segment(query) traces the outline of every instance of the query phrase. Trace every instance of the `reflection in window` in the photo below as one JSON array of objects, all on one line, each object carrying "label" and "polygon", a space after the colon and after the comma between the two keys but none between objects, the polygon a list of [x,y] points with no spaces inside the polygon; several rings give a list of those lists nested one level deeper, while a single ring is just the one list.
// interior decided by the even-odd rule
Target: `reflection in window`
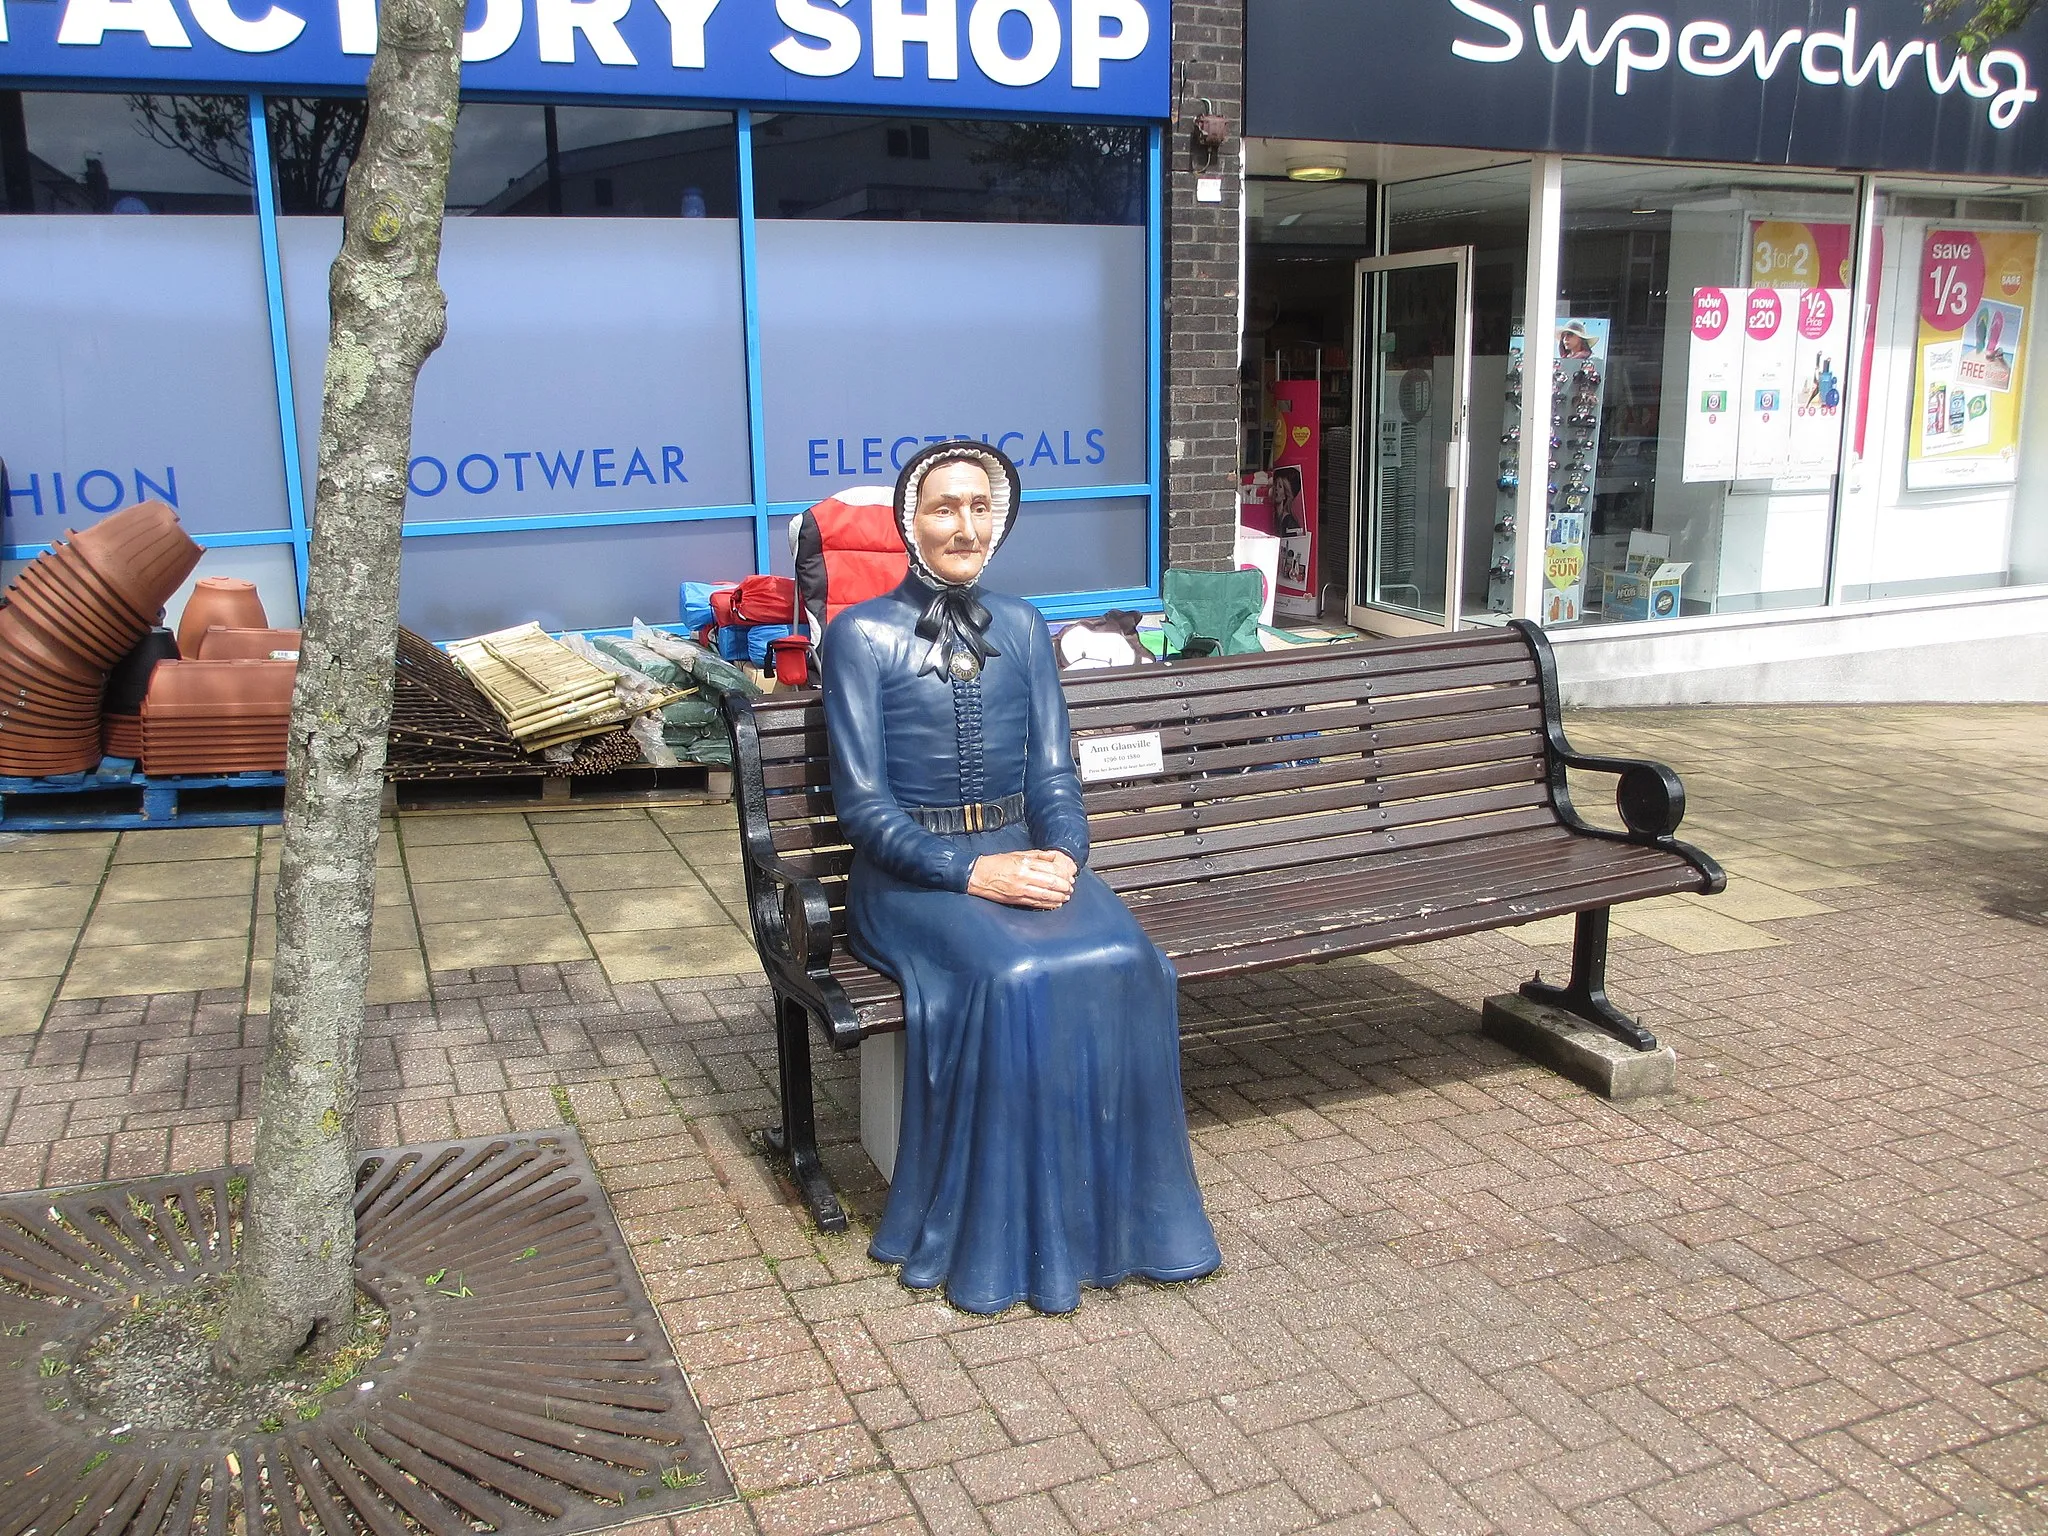
[{"label": "reflection in window", "polygon": [[1144,220],[1145,138],[1140,128],[1108,125],[950,121],[908,122],[883,118],[797,114],[760,114],[755,119],[756,216],[765,219],[830,219],[1131,225]]},{"label": "reflection in window", "polygon": [[14,213],[243,214],[253,212],[247,98],[191,95],[129,95],[0,91],[0,208]]},{"label": "reflection in window", "polygon": [[2048,395],[2039,378],[2041,265],[2048,201],[2035,186],[1913,180],[1879,185],[1872,266],[1871,361],[1858,371],[1851,431],[1852,473],[1842,488],[1836,574],[1844,600],[1898,598],[2048,582]]},{"label": "reflection in window", "polygon": [[[447,199],[450,215],[673,217],[734,218],[738,213],[735,121],[730,113],[627,108],[468,103],[459,114]],[[340,213],[347,172],[361,141],[363,102],[337,98],[271,98],[269,120],[282,209],[286,213]]]},{"label": "reflection in window", "polygon": [[1570,326],[1582,333],[1560,388],[1562,445],[1546,553],[1545,622],[1612,621],[1817,605],[1825,601],[1836,467],[1845,423],[1853,422],[1856,390],[1849,371],[1856,187],[1847,177],[1571,162],[1566,167],[1559,301],[1560,337],[1543,341],[1543,355],[1556,360]]},{"label": "reflection in window", "polygon": [[266,112],[280,211],[287,214],[339,213],[342,209],[347,174],[360,147],[366,119],[366,102],[360,99],[271,97],[266,100]]}]

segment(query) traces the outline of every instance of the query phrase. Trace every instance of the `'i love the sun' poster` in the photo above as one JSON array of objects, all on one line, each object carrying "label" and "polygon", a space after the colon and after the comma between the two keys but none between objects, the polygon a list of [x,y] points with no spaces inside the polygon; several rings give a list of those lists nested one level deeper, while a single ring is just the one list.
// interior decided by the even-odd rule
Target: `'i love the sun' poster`
[{"label": "'i love the sun' poster", "polygon": [[2039,252],[2039,236],[2031,232],[1935,228],[1926,237],[1921,268],[1914,412],[1907,466],[1908,490],[2006,483],[2016,481],[2024,363]]}]

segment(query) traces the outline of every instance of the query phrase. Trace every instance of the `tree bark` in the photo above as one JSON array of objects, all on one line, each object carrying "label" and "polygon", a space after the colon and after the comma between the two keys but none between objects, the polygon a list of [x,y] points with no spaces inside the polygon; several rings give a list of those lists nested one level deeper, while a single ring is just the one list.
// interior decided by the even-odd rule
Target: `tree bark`
[{"label": "tree bark", "polygon": [[330,275],[331,320],[301,658],[292,704],[283,849],[277,892],[278,943],[270,1028],[240,1257],[215,1364],[243,1380],[279,1369],[305,1346],[343,1342],[353,1321],[355,1109],[398,610],[400,543],[417,375],[445,332],[445,298],[436,279],[445,193],[458,108],[463,0],[383,0],[362,148],[347,178],[342,246]]}]

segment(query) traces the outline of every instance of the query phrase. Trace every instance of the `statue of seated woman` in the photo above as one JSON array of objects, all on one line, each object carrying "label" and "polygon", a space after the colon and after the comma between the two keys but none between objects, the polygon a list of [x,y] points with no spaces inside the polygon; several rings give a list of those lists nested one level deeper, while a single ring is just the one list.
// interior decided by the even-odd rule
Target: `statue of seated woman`
[{"label": "statue of seated woman", "polygon": [[915,1289],[941,1288],[958,1308],[992,1314],[1022,1301],[1049,1313],[1075,1309],[1082,1286],[1109,1287],[1134,1276],[1165,1283],[1206,1276],[1221,1260],[1194,1174],[1182,1096],[1175,971],[1116,895],[1088,869],[1088,831],[1049,630],[1032,604],[976,585],[1021,512],[1017,468],[998,449],[963,440],[926,448],[901,473],[895,497],[911,570],[897,590],[849,609],[830,625],[822,655],[835,807],[855,852],[848,893],[849,940],[856,955],[903,986],[907,1035],[900,1143],[886,1209],[869,1251]]}]

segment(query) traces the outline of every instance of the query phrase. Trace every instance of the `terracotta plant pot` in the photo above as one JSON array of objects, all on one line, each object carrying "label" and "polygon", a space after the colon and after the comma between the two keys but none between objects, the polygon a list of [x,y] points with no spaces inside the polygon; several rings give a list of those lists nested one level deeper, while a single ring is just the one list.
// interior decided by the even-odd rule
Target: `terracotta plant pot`
[{"label": "terracotta plant pot", "polygon": [[145,628],[153,626],[161,612],[161,605],[145,612],[136,601],[107,578],[82,550],[59,539],[52,547],[50,555],[58,563],[60,577],[83,594],[92,595],[110,615]]},{"label": "terracotta plant pot", "polygon": [[96,689],[104,683],[104,671],[69,647],[61,636],[52,635],[36,617],[18,603],[0,610],[0,650],[10,654],[18,671],[34,675],[39,672],[50,676],[53,680]]},{"label": "terracotta plant pot", "polygon": [[73,601],[98,613],[116,628],[126,631],[139,626],[148,627],[145,618],[74,549],[60,541],[34,563],[36,584],[60,592]]},{"label": "terracotta plant pot", "polygon": [[297,663],[285,661],[251,660],[180,660],[160,662],[155,670],[141,711],[146,721],[156,714],[219,719],[257,715],[288,715]]},{"label": "terracotta plant pot", "polygon": [[110,713],[102,718],[102,746],[104,755],[132,760],[139,759],[142,748],[142,728],[139,714],[118,714]]},{"label": "terracotta plant pot", "polygon": [[15,746],[0,732],[0,776],[47,777],[86,771],[96,766],[101,754],[96,732],[72,746],[51,751]]},{"label": "terracotta plant pot", "polygon": [[70,536],[73,546],[84,552],[97,571],[118,588],[136,609],[148,614],[160,609],[198,564],[203,551],[181,528],[173,511],[162,502],[150,501],[128,508]]},{"label": "terracotta plant pot", "polygon": [[10,593],[10,606],[18,606],[40,621],[45,629],[60,627],[74,647],[96,665],[112,665],[132,642],[126,639],[125,627],[112,624],[100,604],[84,599],[61,585],[40,560],[22,569]]},{"label": "terracotta plant pot", "polygon": [[206,577],[196,583],[178,624],[177,635],[181,656],[198,657],[201,653],[201,643],[208,628],[217,626],[232,629],[264,629],[267,625],[267,619],[254,584],[244,579],[228,577]]},{"label": "terracotta plant pot", "polygon": [[278,629],[230,629],[214,624],[200,638],[196,659],[209,660],[240,659],[270,660],[274,651],[296,652],[300,649],[302,631]]},{"label": "terracotta plant pot", "polygon": [[155,669],[163,661],[178,659],[180,654],[175,638],[168,629],[156,628],[143,637],[116,665],[108,677],[103,708],[110,715],[138,716]]}]

